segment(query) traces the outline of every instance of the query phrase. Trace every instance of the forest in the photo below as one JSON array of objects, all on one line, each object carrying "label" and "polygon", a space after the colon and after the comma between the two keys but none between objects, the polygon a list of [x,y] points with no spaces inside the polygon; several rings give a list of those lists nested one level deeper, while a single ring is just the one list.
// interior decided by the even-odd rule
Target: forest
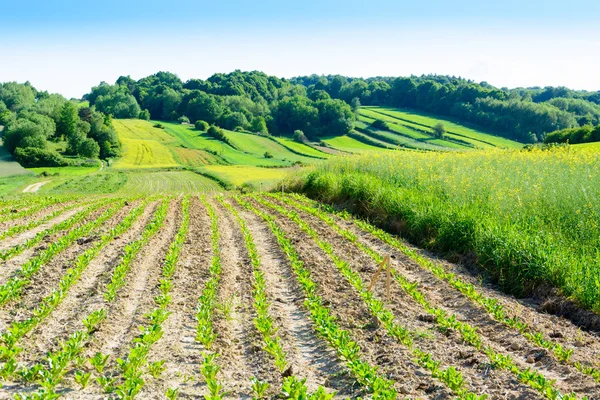
[{"label": "forest", "polygon": [[9,82],[0,85],[0,126],[3,126],[3,145],[15,158],[20,164],[26,167],[79,165],[90,159],[119,157],[120,153],[120,143],[111,122],[111,116],[98,111],[93,107],[82,106],[82,104],[69,101],[60,95],[36,90],[30,83],[21,84]]}]

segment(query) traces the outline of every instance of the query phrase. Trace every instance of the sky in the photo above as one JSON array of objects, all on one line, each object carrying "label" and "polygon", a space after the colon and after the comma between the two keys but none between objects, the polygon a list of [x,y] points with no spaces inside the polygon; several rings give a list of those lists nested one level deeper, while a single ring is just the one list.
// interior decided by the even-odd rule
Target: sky
[{"label": "sky", "polygon": [[183,79],[206,78],[214,73],[241,70],[258,70],[281,77],[315,74],[339,74],[358,77],[419,75],[433,73],[459,76],[500,87],[565,86],[575,89],[600,90],[600,0],[507,0],[499,1],[477,0],[362,1],[302,0],[234,1],[168,0],[105,0],[92,2],[77,0],[36,0],[20,1],[0,0],[0,81],[30,82],[38,89],[78,98],[102,81],[113,83],[122,74],[138,79],[162,70],[173,72]]}]

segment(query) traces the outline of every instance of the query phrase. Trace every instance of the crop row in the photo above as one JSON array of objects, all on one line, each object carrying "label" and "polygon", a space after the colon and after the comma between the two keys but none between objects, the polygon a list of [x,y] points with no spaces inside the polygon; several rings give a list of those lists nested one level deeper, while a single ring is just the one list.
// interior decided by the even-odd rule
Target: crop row
[{"label": "crop row", "polygon": [[355,289],[368,307],[371,312],[382,324],[390,336],[407,347],[422,366],[430,370],[432,376],[440,380],[462,399],[469,399],[486,398],[469,392],[464,387],[464,379],[461,372],[453,366],[444,369],[440,368],[441,363],[435,360],[433,356],[416,347],[412,339],[415,333],[409,329],[395,322],[395,316],[385,305],[382,301],[375,298],[371,291],[369,291],[360,276],[353,270],[348,262],[342,259],[335,254],[331,245],[320,238],[319,234],[313,229],[296,213],[261,198],[256,197],[257,201],[264,206],[274,210],[294,221],[298,226],[312,238],[315,242],[332,260],[340,272]]},{"label": "crop row", "polygon": [[70,231],[65,235],[56,241],[51,243],[47,248],[23,264],[13,277],[9,279],[6,283],[0,286],[0,305],[3,305],[19,297],[24,287],[28,285],[32,276],[36,274],[43,265],[49,261],[55,256],[63,251],[78,239],[92,232],[103,225],[105,221],[115,214],[123,205],[124,201],[119,201],[114,203],[101,215],[97,219],[93,220]]},{"label": "crop row", "polygon": [[[448,271],[441,265],[421,255],[416,251],[407,246],[394,236],[380,229],[361,219],[353,217],[345,211],[339,212],[328,206],[322,207],[319,203],[319,209],[330,214],[335,215],[348,222],[352,222],[362,230],[371,234],[392,247],[397,249],[424,269],[429,271],[439,279],[446,282],[483,309],[496,321],[519,332],[532,343],[551,351],[559,362],[572,365],[582,373],[592,376],[596,381],[600,383],[600,370],[591,365],[578,362],[572,362],[570,359],[573,353],[573,349],[567,349],[562,345],[545,336],[542,332],[538,331],[517,315],[509,316],[504,307],[498,300],[484,295],[472,284],[466,282],[453,273]],[[304,196],[296,194],[290,194],[297,201],[314,208],[316,203]]]},{"label": "crop row", "polygon": [[[81,203],[73,203],[68,205],[63,208],[56,210],[51,213],[46,215],[42,218],[31,221],[24,224],[14,226],[9,228],[5,231],[0,234],[0,240],[10,237],[14,236],[25,231],[32,229],[57,217],[63,214],[72,209],[83,206]],[[85,206],[86,204],[82,204]]]},{"label": "crop row", "polygon": [[[53,205],[59,203],[64,202],[69,200],[62,198],[47,197],[34,202],[31,201],[31,199],[25,200],[19,203],[14,203],[6,209],[0,214],[0,222],[4,222],[13,220],[31,215],[45,208]],[[18,209],[28,205],[32,205],[29,207],[18,211]],[[15,209],[18,212],[14,212]]]},{"label": "crop row", "polygon": [[[46,384],[42,384],[43,388],[39,394],[45,399],[57,398],[59,394],[55,392],[55,388],[62,380],[71,362],[81,369],[85,365],[86,359],[80,356],[83,349],[88,343],[92,335],[98,328],[99,324],[107,318],[108,314],[104,307],[90,313],[83,321],[84,329],[73,333],[66,342],[61,345],[59,350],[49,355],[47,359],[47,366],[42,368],[53,372],[50,376],[52,380]],[[114,280],[115,276],[121,276],[124,271],[128,271],[132,262],[141,249],[161,228],[165,219],[169,203],[169,199],[164,199],[155,212],[152,220],[145,227],[141,237],[126,247],[118,265],[113,271],[111,282],[107,286],[104,297],[109,305],[116,299],[111,295],[117,292],[120,287],[126,283],[121,280]],[[108,360],[108,356],[97,352],[89,361],[100,374]],[[114,383],[115,379],[101,374],[95,379],[104,389],[109,394],[115,390]],[[80,370],[75,373],[75,379],[85,388],[92,374],[85,373]]]},{"label": "crop row", "polygon": [[371,392],[376,399],[394,399],[398,396],[394,386],[394,382],[379,375],[376,368],[361,359],[361,351],[359,345],[351,339],[349,332],[341,329],[327,307],[323,306],[323,301],[318,292],[318,286],[311,278],[310,271],[304,267],[304,264],[290,240],[272,216],[257,209],[249,202],[236,196],[235,199],[239,204],[260,217],[267,223],[283,251],[286,255],[305,295],[305,304],[309,311],[312,320],[318,333],[324,337],[336,351],[339,356],[353,374],[358,383],[367,390]]},{"label": "crop row", "polygon": [[212,206],[204,199],[201,200],[206,208],[211,220],[211,238],[212,254],[211,265],[209,269],[210,277],[205,286],[198,300],[196,312],[197,325],[195,339],[203,345],[206,349],[202,354],[203,360],[200,371],[206,382],[209,393],[204,397],[208,400],[219,400],[223,398],[223,386],[218,380],[216,375],[220,371],[220,367],[216,361],[219,355],[218,353],[210,350],[217,337],[213,325],[213,321],[216,304],[217,289],[220,281],[222,268],[220,248],[219,243],[220,239],[218,215]]},{"label": "crop row", "polygon": [[[2,379],[9,379],[17,370],[16,356],[22,350],[16,346],[21,338],[37,326],[64,300],[70,289],[78,280],[93,259],[99,254],[102,249],[118,236],[127,231],[140,216],[147,204],[145,203],[133,209],[127,217],[118,225],[105,234],[95,245],[79,255],[72,267],[68,268],[55,289],[41,301],[40,305],[33,311],[31,317],[21,322],[13,322],[1,338],[2,344],[0,358],[5,361],[2,371]],[[36,377],[37,371],[44,367],[40,364],[31,368],[25,368],[17,372],[20,377],[27,381],[29,376]]]},{"label": "crop row", "polygon": [[12,247],[0,253],[0,259],[7,260],[40,243],[46,237],[63,230],[66,230],[88,217],[89,214],[102,207],[114,201],[113,199],[103,199],[90,205],[90,206],[74,215],[68,219],[47,229],[38,233],[32,238],[21,244]]},{"label": "crop row", "polygon": [[[182,202],[182,221],[179,229],[174,239],[171,243],[162,266],[162,277],[159,281],[160,294],[154,297],[155,307],[146,317],[149,323],[140,327],[141,334],[134,339],[134,344],[129,350],[125,359],[116,359],[124,381],[116,386],[116,392],[120,399],[133,399],[144,386],[145,382],[142,376],[146,371],[156,378],[165,369],[164,360],[148,363],[148,354],[153,344],[157,342],[163,335],[162,323],[169,317],[170,313],[167,308],[171,301],[169,293],[173,286],[172,277],[175,271],[179,256],[189,228],[189,198],[185,197]],[[169,396],[174,397],[177,389],[170,389]]]},{"label": "crop row", "polygon": [[[459,321],[455,315],[450,315],[444,310],[434,306],[427,300],[425,295],[418,288],[418,283],[411,282],[396,270],[390,267],[392,275],[401,288],[410,296],[428,313],[435,317],[436,323],[440,329],[445,330],[451,329],[457,332],[465,342],[487,355],[490,360],[495,367],[504,369],[512,373],[522,382],[537,390],[543,395],[552,400],[557,399],[575,399],[576,395],[562,395],[554,386],[554,382],[548,379],[537,371],[528,368],[524,370],[518,367],[509,355],[504,355],[496,352],[489,346],[482,348],[482,340],[475,328],[464,322]],[[325,213],[317,209],[304,206],[296,202],[283,200],[289,204],[318,217],[363,252],[368,255],[377,263],[383,262],[383,256],[359,242],[357,237],[351,232],[342,228],[330,217]],[[296,214],[278,206],[278,211],[285,212],[287,216],[293,219],[298,223],[302,222],[310,231],[310,228]],[[316,231],[310,235],[316,237]]]},{"label": "crop row", "polygon": [[[268,298],[265,276],[261,268],[261,260],[256,245],[245,221],[234,207],[219,196],[218,200],[237,220],[244,238],[245,245],[253,268],[253,306],[256,311],[254,323],[258,331],[262,334],[264,345],[263,349],[273,357],[276,366],[281,374],[288,368],[287,354],[283,350],[280,337],[277,333],[278,329],[270,312],[271,303]],[[294,376],[289,376],[284,379],[281,393],[283,397],[293,399],[302,398],[319,399],[323,400],[333,398],[334,394],[326,394],[324,387],[319,387],[315,393],[309,395],[305,379],[299,379]],[[257,398],[264,398],[269,387],[268,383],[253,379],[252,386],[254,394]]]}]

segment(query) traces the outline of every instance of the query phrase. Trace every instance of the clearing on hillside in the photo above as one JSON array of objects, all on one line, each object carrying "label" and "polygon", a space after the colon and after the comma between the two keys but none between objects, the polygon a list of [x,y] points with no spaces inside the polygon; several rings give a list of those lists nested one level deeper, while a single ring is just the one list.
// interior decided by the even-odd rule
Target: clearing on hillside
[{"label": "clearing on hillside", "polygon": [[249,196],[216,196],[60,197],[17,198],[0,203],[0,223],[5,234],[0,237],[0,255],[4,262],[0,277],[0,373],[2,398],[125,398],[129,399],[226,398],[344,399],[348,398],[525,399],[597,399],[600,395],[599,372],[600,339],[596,333],[586,332],[566,320],[539,312],[535,303],[516,300],[484,285],[462,268],[432,258],[372,226],[295,194],[257,194]]}]

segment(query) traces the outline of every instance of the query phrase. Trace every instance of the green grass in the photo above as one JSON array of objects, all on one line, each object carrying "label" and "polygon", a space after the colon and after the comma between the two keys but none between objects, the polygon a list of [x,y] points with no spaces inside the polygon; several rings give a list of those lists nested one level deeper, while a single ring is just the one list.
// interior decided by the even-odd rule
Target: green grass
[{"label": "green grass", "polygon": [[297,142],[293,139],[282,137],[274,137],[274,141],[275,140],[280,143],[284,146],[298,153],[300,153],[310,157],[323,158],[328,158],[332,155],[323,152],[309,145]]},{"label": "green grass", "polygon": [[292,163],[299,162],[306,164],[315,162],[315,159],[297,154],[292,152],[278,142],[265,137],[248,133],[225,131],[226,135],[235,147],[242,150],[246,153],[250,153],[258,157],[264,157],[264,152],[269,152],[273,157],[270,161],[280,161],[282,165],[288,165]]},{"label": "green grass", "polygon": [[513,151],[499,150],[450,153],[397,152],[370,154],[361,157],[341,158],[309,168],[305,175],[289,182],[296,189],[325,202],[344,204],[356,213],[369,218],[382,227],[398,230],[415,244],[456,258],[464,256],[469,260],[476,260],[476,264],[494,278],[508,291],[518,295],[526,295],[541,284],[557,287],[585,307],[600,312],[600,222],[600,174],[592,172],[600,169],[600,155],[594,150],[571,151],[568,147],[548,151]]},{"label": "green grass", "polygon": [[122,144],[122,157],[118,159],[113,163],[112,167],[122,169],[141,168],[173,167],[179,165],[174,159],[172,153],[167,146],[174,142],[170,136],[164,133],[161,129],[153,128],[149,122],[140,120],[118,120],[114,119],[113,123]]},{"label": "green grass", "polygon": [[386,151],[387,150],[380,147],[370,145],[357,140],[345,135],[344,136],[332,137],[323,139],[323,141],[333,148],[342,151],[350,153],[380,152]]},{"label": "green grass", "polygon": [[2,145],[2,141],[0,139],[0,177],[3,177],[17,175],[23,175],[28,173],[27,170],[14,160],[10,154]]},{"label": "green grass", "polygon": [[263,168],[251,166],[210,165],[200,169],[222,178],[236,186],[240,186],[244,184],[249,184],[258,188],[262,182],[263,189],[265,189],[286,177],[292,172],[297,172],[299,168]]},{"label": "green grass", "polygon": [[520,143],[484,132],[477,129],[469,127],[447,118],[441,118],[427,113],[386,107],[365,107],[366,110],[375,111],[380,115],[384,115],[419,126],[423,128],[431,128],[441,122],[449,133],[449,137],[453,137],[473,143],[480,147],[486,147],[493,146],[503,148],[520,148],[524,146]]},{"label": "green grass", "polygon": [[120,171],[111,171],[83,176],[79,176],[68,180],[47,189],[46,191],[50,193],[94,194],[116,193],[127,181],[128,175]]},{"label": "green grass", "polygon": [[127,180],[121,188],[118,193],[125,195],[138,194],[146,194],[151,195],[165,193],[194,193],[222,191],[223,190],[215,181],[190,171],[147,171],[141,170],[127,172]]},{"label": "green grass", "polygon": [[415,149],[445,151],[449,148],[445,146],[440,146],[432,143],[428,140],[419,140],[408,137],[406,135],[402,135],[382,130],[372,129],[362,118],[356,122],[356,128],[361,132],[369,136],[383,140],[390,144]]}]

